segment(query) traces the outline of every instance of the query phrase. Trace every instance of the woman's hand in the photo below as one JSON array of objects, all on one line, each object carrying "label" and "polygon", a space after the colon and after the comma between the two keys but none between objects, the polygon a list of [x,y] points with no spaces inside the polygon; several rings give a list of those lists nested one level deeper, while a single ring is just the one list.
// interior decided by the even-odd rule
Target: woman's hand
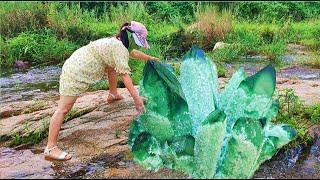
[{"label": "woman's hand", "polygon": [[144,110],[143,98],[139,96],[135,96],[137,97],[134,97],[134,102],[136,107],[136,111],[137,110],[139,114],[143,113],[145,109]]},{"label": "woman's hand", "polygon": [[160,59],[156,57],[151,57],[150,61],[151,60],[160,61]]},{"label": "woman's hand", "polygon": [[125,85],[132,97],[133,97],[136,108],[136,111],[137,109],[138,113],[140,113],[144,112],[144,106],[143,101],[145,98],[139,96],[136,90],[133,85],[131,77],[127,74],[123,74],[122,75],[121,74],[123,81]]}]

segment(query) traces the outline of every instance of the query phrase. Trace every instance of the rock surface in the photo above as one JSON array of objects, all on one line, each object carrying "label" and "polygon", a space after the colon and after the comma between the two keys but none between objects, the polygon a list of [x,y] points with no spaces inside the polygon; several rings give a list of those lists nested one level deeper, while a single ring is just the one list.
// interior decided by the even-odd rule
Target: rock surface
[{"label": "rock surface", "polygon": [[54,172],[52,168],[51,169],[52,163],[45,160],[44,159],[41,154],[35,154],[30,150],[22,150],[18,151],[8,148],[0,148],[0,179],[5,179],[22,178],[26,177],[31,178],[54,178],[51,174],[55,173]]}]

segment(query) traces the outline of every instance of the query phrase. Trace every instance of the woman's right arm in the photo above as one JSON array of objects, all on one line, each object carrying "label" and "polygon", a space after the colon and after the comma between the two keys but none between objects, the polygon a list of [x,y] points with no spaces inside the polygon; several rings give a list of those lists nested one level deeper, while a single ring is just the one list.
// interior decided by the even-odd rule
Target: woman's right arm
[{"label": "woman's right arm", "polygon": [[142,113],[144,111],[144,107],[143,100],[138,94],[136,90],[133,85],[131,77],[127,74],[121,74],[121,76],[125,85],[132,97],[133,97],[136,108],[136,110],[140,113]]},{"label": "woman's right arm", "polygon": [[130,53],[130,57],[137,59],[148,61],[146,60],[154,60],[159,61],[160,59],[146,54],[138,50],[133,49]]}]

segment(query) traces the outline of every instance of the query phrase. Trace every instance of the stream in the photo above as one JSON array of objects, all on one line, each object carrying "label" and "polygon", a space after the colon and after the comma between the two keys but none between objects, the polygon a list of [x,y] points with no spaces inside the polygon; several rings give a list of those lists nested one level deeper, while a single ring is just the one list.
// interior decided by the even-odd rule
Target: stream
[{"label": "stream", "polygon": [[[57,65],[42,67],[34,67],[23,70],[1,70],[0,81],[1,93],[0,102],[3,104],[17,101],[32,100],[38,100],[58,96],[59,78],[61,71],[61,67]],[[316,138],[312,145],[306,147],[298,146],[285,152],[281,150],[270,160],[261,165],[260,169],[256,171],[254,178],[266,178],[270,179],[277,178],[320,178],[320,138]],[[132,159],[124,159],[125,155],[120,153],[116,156],[102,156],[99,158],[91,160],[91,162],[74,167],[73,171],[66,171],[63,166],[52,166],[52,164],[47,164],[45,169],[42,169],[32,174],[17,172],[11,173],[10,178],[31,178],[35,177],[56,178],[105,178],[105,173],[100,173],[109,168],[127,168],[133,166],[134,163]],[[277,77],[281,77],[293,79],[310,80],[320,80],[320,70],[302,66],[292,66],[288,68],[277,69]],[[7,167],[3,163],[15,164],[21,161],[26,160],[33,154],[39,154],[43,151],[31,150],[22,152],[9,148],[0,147],[0,169]],[[263,61],[261,57],[246,57],[242,61],[225,65],[228,70],[228,75],[233,74],[238,67],[243,67],[248,74],[252,74],[256,72],[266,65],[268,61]],[[185,175],[177,173],[172,176],[187,177]],[[169,171],[162,171],[164,176]],[[148,175],[143,178],[148,178]]]}]

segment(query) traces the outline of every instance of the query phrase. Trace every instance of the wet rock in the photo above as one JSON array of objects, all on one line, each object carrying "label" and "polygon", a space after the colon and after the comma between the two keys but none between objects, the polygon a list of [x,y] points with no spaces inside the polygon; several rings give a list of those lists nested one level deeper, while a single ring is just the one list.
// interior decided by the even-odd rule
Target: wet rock
[{"label": "wet rock", "polygon": [[[320,139],[320,125],[313,125],[315,126],[311,126],[309,129],[309,132],[310,136],[314,138],[315,139]],[[319,151],[320,153],[320,150]]]},{"label": "wet rock", "polygon": [[279,90],[289,89],[293,89],[298,97],[307,105],[311,105],[320,102],[320,81],[318,80],[298,80],[300,79],[294,80],[286,78],[277,78],[277,84],[276,88]]},{"label": "wet rock", "polygon": [[307,48],[307,47],[302,45],[296,44],[289,44],[291,43],[287,44],[286,48],[289,50],[306,50]]},{"label": "wet rock", "polygon": [[19,69],[23,69],[27,68],[27,67],[29,64],[29,62],[23,61],[15,61],[14,63],[14,67],[18,68]]},{"label": "wet rock", "polygon": [[306,80],[316,79],[320,79],[320,69],[307,68],[298,66],[292,66],[290,67],[283,68],[278,72],[278,76],[280,77],[287,78],[296,78]]},{"label": "wet rock", "polygon": [[222,49],[230,46],[231,44],[226,43],[222,42],[217,42],[214,47],[212,51],[214,51],[218,49]]},{"label": "wet rock", "polygon": [[296,60],[296,58],[292,55],[285,55],[283,56],[282,57],[282,61],[287,62],[285,63],[290,63]]},{"label": "wet rock", "polygon": [[19,150],[17,151],[13,149],[7,148],[0,148],[0,179],[12,179],[21,178],[23,179],[28,178],[32,179],[33,178],[45,178],[43,179],[53,178],[54,171],[53,171],[51,162],[44,160],[44,159],[41,154],[35,154],[30,150]]}]

